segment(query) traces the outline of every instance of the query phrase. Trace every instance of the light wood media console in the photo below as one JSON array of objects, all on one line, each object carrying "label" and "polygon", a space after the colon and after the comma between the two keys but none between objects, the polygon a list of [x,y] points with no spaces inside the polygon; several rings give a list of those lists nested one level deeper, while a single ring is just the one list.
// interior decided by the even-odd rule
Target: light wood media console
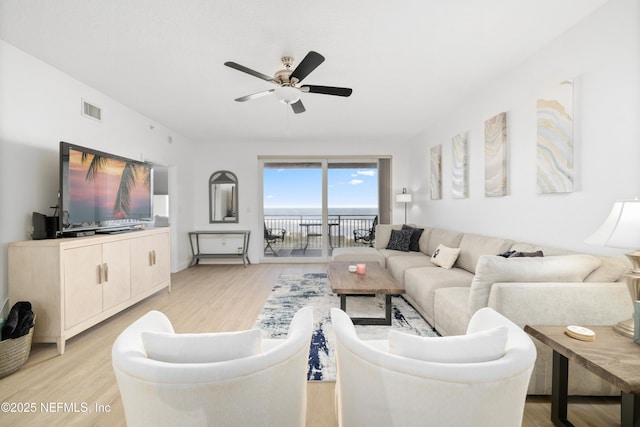
[{"label": "light wood media console", "polygon": [[64,353],[66,340],[145,298],[171,285],[170,272],[169,228],[153,228],[119,234],[16,242],[8,244],[8,287],[10,304],[20,301],[30,301],[37,319],[32,341],[56,343],[59,355]]}]

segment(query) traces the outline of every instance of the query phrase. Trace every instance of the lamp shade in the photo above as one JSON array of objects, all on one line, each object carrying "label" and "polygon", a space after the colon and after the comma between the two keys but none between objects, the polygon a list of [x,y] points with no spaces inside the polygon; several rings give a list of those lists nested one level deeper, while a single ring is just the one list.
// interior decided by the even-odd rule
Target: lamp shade
[{"label": "lamp shade", "polygon": [[397,194],[395,199],[397,203],[411,203],[412,201],[412,195],[408,193],[399,193],[401,194]]},{"label": "lamp shade", "polygon": [[601,226],[590,236],[585,241],[585,243],[620,248],[630,248],[635,249],[640,248],[640,200],[634,200],[619,201],[615,202],[609,215]]}]

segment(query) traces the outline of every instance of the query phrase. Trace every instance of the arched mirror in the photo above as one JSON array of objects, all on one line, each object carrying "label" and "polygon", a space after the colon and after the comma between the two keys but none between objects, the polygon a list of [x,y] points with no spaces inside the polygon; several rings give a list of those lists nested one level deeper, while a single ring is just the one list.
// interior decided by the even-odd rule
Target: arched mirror
[{"label": "arched mirror", "polygon": [[234,173],[227,171],[216,171],[210,176],[209,181],[210,223],[238,223],[238,180]]}]

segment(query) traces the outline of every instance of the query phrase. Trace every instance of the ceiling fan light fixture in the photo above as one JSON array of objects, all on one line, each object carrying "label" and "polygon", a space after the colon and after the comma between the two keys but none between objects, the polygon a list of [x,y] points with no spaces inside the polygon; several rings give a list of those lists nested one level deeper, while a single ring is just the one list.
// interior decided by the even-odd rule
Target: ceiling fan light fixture
[{"label": "ceiling fan light fixture", "polygon": [[291,104],[297,102],[300,98],[300,90],[291,86],[280,86],[273,91],[278,100],[286,104]]}]

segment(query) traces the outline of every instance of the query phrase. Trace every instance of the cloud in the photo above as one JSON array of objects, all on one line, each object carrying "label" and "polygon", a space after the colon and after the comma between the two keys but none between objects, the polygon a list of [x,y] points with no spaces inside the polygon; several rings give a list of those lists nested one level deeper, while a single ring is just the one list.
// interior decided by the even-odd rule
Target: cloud
[{"label": "cloud", "polygon": [[357,174],[360,175],[371,176],[375,176],[376,172],[375,170],[364,170],[360,171],[357,171]]},{"label": "cloud", "polygon": [[265,199],[273,199],[276,198],[272,195],[267,195],[266,194]]},{"label": "cloud", "polygon": [[354,179],[348,182],[348,183],[352,185],[358,185],[363,183],[365,181],[357,179]]}]

